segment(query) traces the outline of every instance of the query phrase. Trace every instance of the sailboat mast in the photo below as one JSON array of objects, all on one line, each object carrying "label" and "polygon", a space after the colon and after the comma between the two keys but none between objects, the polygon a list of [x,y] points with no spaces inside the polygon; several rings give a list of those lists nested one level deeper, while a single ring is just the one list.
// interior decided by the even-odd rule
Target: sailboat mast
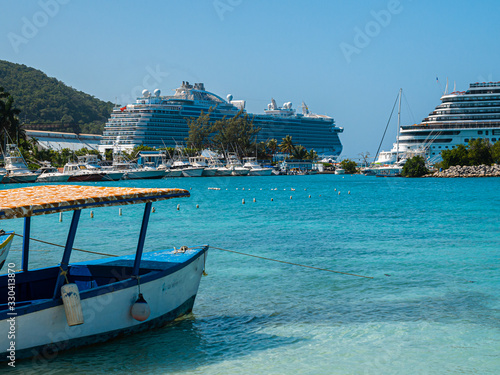
[{"label": "sailboat mast", "polygon": [[397,136],[396,158],[396,163],[400,162],[399,161],[399,144],[400,126],[400,120],[401,108],[401,104],[402,88],[400,88],[399,95],[398,114]]}]

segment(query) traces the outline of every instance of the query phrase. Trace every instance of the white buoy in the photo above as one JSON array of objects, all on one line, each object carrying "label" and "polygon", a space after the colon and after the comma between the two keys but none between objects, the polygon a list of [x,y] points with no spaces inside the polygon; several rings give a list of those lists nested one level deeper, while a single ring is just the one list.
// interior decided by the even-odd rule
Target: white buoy
[{"label": "white buoy", "polygon": [[122,216],[122,208],[119,208],[119,216]]},{"label": "white buoy", "polygon": [[62,222],[63,220],[63,214],[61,211],[59,217],[59,222]]},{"label": "white buoy", "polygon": [[69,326],[73,326],[83,324],[84,321],[79,292],[77,285],[73,283],[62,285],[61,290],[61,295],[66,315],[67,322]]},{"label": "white buoy", "polygon": [[131,314],[133,318],[139,321],[145,321],[150,315],[150,308],[143,296],[142,293],[140,293],[136,302],[132,305],[131,310]]}]

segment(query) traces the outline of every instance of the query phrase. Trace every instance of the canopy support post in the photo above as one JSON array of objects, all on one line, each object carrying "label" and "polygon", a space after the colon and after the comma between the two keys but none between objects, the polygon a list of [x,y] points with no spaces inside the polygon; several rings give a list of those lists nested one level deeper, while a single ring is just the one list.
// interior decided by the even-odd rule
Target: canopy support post
[{"label": "canopy support post", "polygon": [[30,216],[24,218],[23,244],[22,259],[22,269],[24,272],[28,272],[29,250],[30,231],[31,225],[31,217]]},{"label": "canopy support post", "polygon": [[152,201],[145,204],[145,209],[138,243],[136,253],[132,274],[132,277],[138,277],[139,273],[140,264],[142,256],[146,235],[149,219],[152,208]]},{"label": "canopy support post", "polygon": [[81,210],[74,210],[72,220],[70,227],[63,255],[60,266],[60,272],[57,278],[53,298],[55,299],[60,297],[61,293],[60,289],[64,282],[68,268],[69,261],[75,238],[79,220],[81,212]]}]

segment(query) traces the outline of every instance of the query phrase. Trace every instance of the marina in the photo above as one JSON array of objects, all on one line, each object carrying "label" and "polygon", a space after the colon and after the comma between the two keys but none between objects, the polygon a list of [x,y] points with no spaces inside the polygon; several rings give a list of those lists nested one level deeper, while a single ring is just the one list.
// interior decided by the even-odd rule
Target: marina
[{"label": "marina", "polygon": [[[498,304],[497,245],[500,240],[497,228],[499,179],[379,179],[361,175],[323,175],[240,178],[172,179],[84,183],[90,186],[161,188],[183,187],[190,192],[192,198],[153,204],[155,212],[151,214],[146,245],[149,249],[170,248],[201,243],[269,258],[375,277],[371,280],[300,268],[212,249],[192,313],[162,328],[122,338],[106,343],[60,353],[50,359],[18,360],[15,370],[28,373],[64,370],[71,374],[123,371],[124,363],[129,373],[211,374],[258,373],[364,373],[369,362],[371,373],[494,373],[498,367],[495,338],[498,333]],[[82,211],[79,231],[73,247],[80,249],[99,248],[104,254],[127,255],[133,253],[137,243],[129,240],[131,231],[137,234],[144,210],[140,205],[123,206],[121,217],[116,207],[96,209],[92,218],[88,209]],[[57,214],[38,216],[31,230],[32,238],[64,245],[72,215],[64,213],[61,223]],[[29,268],[40,268],[60,262],[61,249],[33,242]],[[22,239],[15,237],[8,260],[20,268],[22,263]],[[104,257],[74,250],[71,262],[86,262]],[[13,219],[9,229],[22,234],[24,224],[22,219]],[[106,241],[111,232],[114,242]]]}]

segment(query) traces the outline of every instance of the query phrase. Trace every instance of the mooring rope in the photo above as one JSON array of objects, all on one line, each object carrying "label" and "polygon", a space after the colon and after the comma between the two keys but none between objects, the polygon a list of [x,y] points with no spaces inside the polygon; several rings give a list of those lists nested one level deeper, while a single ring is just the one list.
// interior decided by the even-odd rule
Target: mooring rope
[{"label": "mooring rope", "polygon": [[373,279],[373,277],[360,275],[349,273],[339,271],[335,271],[330,269],[322,268],[311,266],[296,263],[285,261],[269,258],[250,254],[221,248],[210,246],[210,248],[228,252],[234,253],[251,257],[253,257],[265,260],[277,262],[285,264],[297,266],[314,269],[324,271],[352,276],[358,277],[365,278]]},{"label": "mooring rope", "polygon": [[[119,255],[108,254],[99,252],[92,251],[81,249],[75,248],[71,248],[74,250],[82,252],[90,253],[94,254],[99,255],[114,257],[119,257]],[[30,237],[29,239],[33,241],[39,242],[50,245],[64,248],[66,246],[62,245],[53,243],[37,239],[33,238]],[[14,233],[14,235],[21,237],[23,237],[23,235],[18,234]]]},{"label": "mooring rope", "polygon": [[[373,277],[332,270],[330,269],[323,268],[300,264],[266,257],[250,254],[232,250],[211,246],[209,248],[218,250],[237,254],[256,258],[275,262],[307,268],[340,274],[364,278],[373,279]],[[109,254],[98,252],[75,248],[73,250],[89,253],[106,256],[115,257],[120,257],[117,255]],[[29,237],[31,240],[39,242],[46,244],[64,248],[65,246]],[[181,249],[176,250],[174,246],[175,252],[184,252],[193,249],[186,246],[182,246]],[[23,237],[23,235],[15,234],[16,236]]]}]

